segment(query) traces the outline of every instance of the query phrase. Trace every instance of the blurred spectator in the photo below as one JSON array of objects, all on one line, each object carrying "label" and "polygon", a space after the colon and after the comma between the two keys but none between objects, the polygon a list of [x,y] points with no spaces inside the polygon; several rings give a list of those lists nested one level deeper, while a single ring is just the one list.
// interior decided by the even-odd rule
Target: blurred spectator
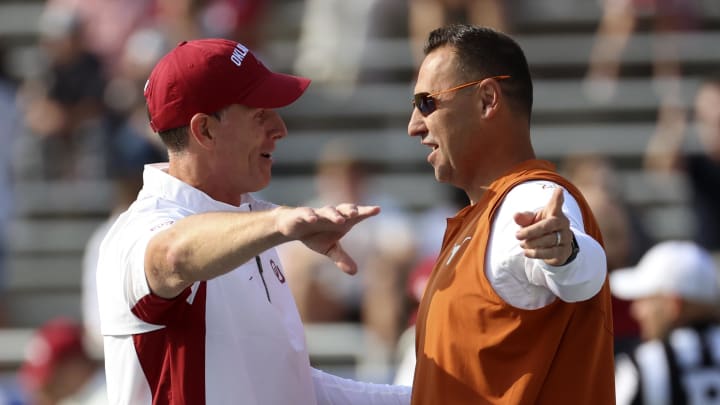
[{"label": "blurred spectator", "polygon": [[251,49],[261,49],[264,41],[263,24],[270,0],[208,0],[201,14],[201,25],[206,37],[218,37],[232,39],[245,45]]},{"label": "blurred spectator", "polygon": [[[96,178],[104,176],[104,151],[105,135],[103,118],[104,108],[102,97],[106,80],[99,58],[88,50],[81,34],[82,20],[75,11],[63,8],[47,8],[41,18],[40,33],[40,46],[47,63],[42,67],[37,76],[29,76],[23,85],[21,96],[25,125],[35,137],[22,139],[27,149],[22,155],[29,157],[21,168],[21,176],[54,179]],[[41,159],[33,161],[32,156]]]},{"label": "blurred spectator", "polygon": [[414,230],[416,237],[418,262],[412,269],[407,280],[406,293],[410,302],[407,326],[414,326],[417,308],[420,302],[430,273],[440,252],[443,239],[448,219],[453,217],[464,207],[470,204],[468,197],[463,190],[449,185],[440,185],[446,189],[447,195],[446,202],[439,202],[418,215],[414,221]]},{"label": "blurred spectator", "polygon": [[295,72],[311,78],[316,82],[333,87],[332,95],[337,98],[350,97],[358,84],[385,82],[405,82],[411,79],[407,68],[412,60],[408,58],[407,23],[408,4],[406,0],[371,0],[361,1],[325,0],[305,0],[294,67]]},{"label": "blurred spectator", "polygon": [[415,338],[416,334],[415,325],[419,303],[421,302],[428,280],[436,262],[438,251],[434,256],[425,256],[413,269],[410,273],[407,284],[407,293],[410,299],[410,307],[408,323],[408,327],[401,335],[396,346],[395,355],[398,360],[393,381],[393,385],[399,385],[412,386],[416,362],[416,353]]},{"label": "blurred spectator", "polygon": [[[116,71],[107,85],[103,96],[105,102],[113,116],[123,119],[134,114],[137,109],[142,110],[144,121],[148,121],[143,94],[143,88],[153,66],[165,52],[169,45],[165,37],[157,29],[143,28],[132,33],[119,56]],[[146,123],[143,128],[148,127]]]},{"label": "blurred spectator", "polygon": [[425,40],[432,29],[452,23],[467,23],[485,26],[507,33],[509,29],[509,24],[503,0],[409,0],[409,36],[414,56],[418,65],[423,57],[423,48]]},{"label": "blurred spectator", "polygon": [[217,37],[235,40],[244,44],[249,47],[258,47],[262,42],[263,37],[261,24],[268,0],[155,0],[155,13],[153,26],[163,33],[169,46],[173,46],[182,41],[210,37]]},{"label": "blurred spectator", "polygon": [[720,252],[720,190],[717,186],[720,182],[720,107],[720,76],[705,79],[700,85],[694,100],[695,128],[701,153],[691,153],[685,150],[688,131],[686,120],[686,112],[682,105],[667,102],[661,106],[657,128],[648,145],[645,157],[645,167],[649,170],[663,173],[672,172],[683,173],[687,178],[691,192],[691,210],[695,218],[695,224],[689,224],[694,230],[694,240],[707,249]]},{"label": "blurred spectator", "polygon": [[[647,231],[637,219],[623,197],[619,178],[613,165],[609,158],[592,154],[575,154],[567,157],[562,166],[563,172],[583,193],[596,218],[602,234],[609,272],[628,266],[636,262],[652,243]],[[612,303],[616,353],[629,350],[637,344],[639,337],[639,326],[630,314],[630,302],[613,296]]]},{"label": "blurred spectator", "polygon": [[632,300],[632,314],[640,323],[642,336],[645,341],[630,354],[619,355],[616,361],[616,392],[618,404],[716,404],[720,399],[720,325],[717,318],[720,293],[718,282],[718,270],[708,252],[692,242],[678,241],[668,241],[656,245],[645,254],[635,268],[617,270],[610,275],[612,293],[626,300]]},{"label": "blurred spectator", "polygon": [[47,10],[55,10],[60,9],[69,11],[76,15],[79,20],[83,21],[78,34],[82,37],[81,41],[86,45],[87,50],[98,56],[102,60],[107,72],[112,74],[125,45],[125,42],[134,30],[141,26],[151,22],[153,5],[155,0],[47,0]]},{"label": "blurred spectator", "polygon": [[88,355],[83,344],[83,334],[82,327],[73,321],[63,318],[57,318],[48,322],[38,329],[26,347],[26,358],[20,370],[20,380],[29,397],[31,405],[99,405],[108,403],[105,385],[104,373],[100,364]]},{"label": "blurred spectator", "polygon": [[283,262],[287,264],[287,275],[303,322],[327,322],[360,321],[387,348],[393,348],[401,329],[404,312],[403,286],[408,269],[414,258],[414,241],[408,217],[389,196],[374,195],[366,188],[367,176],[363,163],[348,155],[347,145],[332,142],[327,145],[318,164],[316,176],[317,200],[306,203],[312,206],[334,205],[343,202],[380,205],[382,209],[381,215],[358,224],[353,232],[345,236],[342,242],[346,251],[357,261],[359,273],[352,277],[336,271],[332,263],[323,256],[307,250],[296,243],[285,244],[279,249]]},{"label": "blurred spectator", "polygon": [[154,25],[163,33],[166,38],[168,43],[173,45],[186,40],[191,39],[202,38],[202,30],[200,18],[203,0],[156,0]]},{"label": "blurred spectator", "polygon": [[154,144],[156,150],[165,150],[157,134],[152,132],[148,124],[146,107],[143,89],[153,66],[165,52],[168,45],[163,35],[157,30],[148,28],[136,31],[130,36],[120,59],[117,72],[107,85],[104,94],[105,103],[108,107],[110,120],[110,138],[107,144],[107,173],[112,177],[116,177],[119,166],[121,172],[130,167],[140,172],[142,171],[143,156],[147,154],[147,148]]},{"label": "blurred spectator", "polygon": [[412,69],[408,69],[411,64],[412,60],[409,56],[408,27],[408,7],[407,0],[386,0],[380,1],[374,0],[368,13],[366,44],[358,56],[360,63],[357,79],[357,83],[406,83],[412,80]]},{"label": "blurred spectator", "polygon": [[112,117],[112,130],[107,146],[107,173],[113,184],[114,198],[109,217],[95,230],[86,244],[83,261],[82,304],[83,323],[85,328],[88,346],[93,352],[102,353],[103,341],[100,331],[96,282],[96,269],[100,243],[118,215],[125,211],[136,198],[142,186],[142,173],[144,164],[166,161],[167,157],[164,147],[156,134],[151,131],[148,123],[143,88],[153,66],[165,52],[166,42],[162,35],[155,29],[142,29],[133,33],[128,40],[119,63],[116,74],[108,85],[104,96]]},{"label": "blurred spectator", "polygon": [[145,28],[157,28],[164,32],[170,47],[181,41],[205,37],[219,37],[237,40],[251,47],[256,47],[261,41],[261,24],[268,0],[49,0],[47,4],[49,8],[60,8],[73,11],[84,22],[80,33],[89,50],[100,57],[107,73],[114,74],[129,39],[135,31]]},{"label": "blurred spectator", "polygon": [[[464,191],[453,186],[445,184],[439,184],[438,187],[443,190],[438,198],[438,202],[420,213],[414,222],[414,226],[418,241],[418,256],[421,258],[429,257],[434,258],[439,254],[444,234],[447,219],[455,216],[460,209],[468,205],[469,201]],[[445,195],[445,199],[440,197]]]},{"label": "blurred spectator", "polygon": [[110,172],[110,177],[113,182],[114,190],[114,203],[109,216],[92,234],[86,245],[83,258],[82,301],[82,311],[87,347],[93,353],[102,353],[103,338],[100,332],[100,327],[96,281],[96,271],[100,244],[106,233],[119,215],[126,210],[135,199],[142,186],[142,174],[144,164],[162,162],[167,160],[166,152],[150,142],[141,134],[125,129],[113,138]]},{"label": "blurred spectator", "polygon": [[402,334],[397,344],[395,354],[398,361],[393,384],[412,386],[416,361],[415,350],[415,325],[418,307],[421,301],[429,278],[441,249],[442,238],[448,218],[454,217],[458,211],[470,203],[464,191],[451,185],[448,189],[451,197],[447,204],[438,204],[421,215],[416,233],[420,235],[420,249],[421,259],[412,269],[407,280],[406,292],[409,302],[407,328]]},{"label": "blurred spectator", "polygon": [[[20,98],[26,126],[34,136],[23,140],[22,155],[30,157],[19,165],[19,174],[24,177],[52,179],[103,178],[106,174],[108,136],[118,129],[124,130],[127,118],[131,127],[146,120],[144,110],[138,107],[149,67],[170,47],[179,41],[207,36],[240,37],[251,42],[261,41],[259,23],[266,1],[220,0],[150,0],[123,2],[111,0],[93,0],[86,2],[67,0],[53,0],[44,10],[40,23],[40,47],[44,58],[38,72],[29,71]],[[128,9],[116,13],[110,25],[118,29],[105,31],[115,34],[104,39],[99,32],[106,29],[97,20],[108,21],[108,11],[121,6]],[[115,120],[108,120],[108,106]],[[107,53],[95,53],[96,48],[102,48]],[[111,45],[106,42],[110,37],[114,40]],[[104,66],[101,58],[108,58]],[[137,29],[141,26],[155,27]]]},{"label": "blurred spectator", "polygon": [[609,102],[615,95],[621,64],[621,56],[627,45],[641,18],[648,15],[652,17],[654,25],[653,54],[653,72],[655,84],[662,97],[666,90],[674,91],[673,87],[679,86],[679,80],[682,74],[680,61],[678,55],[678,45],[673,37],[668,34],[691,28],[695,25],[697,5],[695,0],[603,0],[603,14],[597,30],[595,43],[591,51],[589,66],[584,85],[585,94],[588,99],[598,102]]},{"label": "blurred spectator", "polygon": [[609,270],[626,266],[637,261],[640,257],[652,244],[648,233],[624,198],[621,182],[618,173],[609,157],[600,155],[579,153],[566,157],[562,164],[562,171],[582,192],[598,220],[604,240]]},{"label": "blurred spectator", "polygon": [[369,18],[373,5],[380,0],[351,1],[343,0],[305,0],[298,43],[298,53],[294,69],[296,73],[311,78],[313,81],[345,86],[351,88],[356,83],[360,70],[361,60],[368,36]]}]

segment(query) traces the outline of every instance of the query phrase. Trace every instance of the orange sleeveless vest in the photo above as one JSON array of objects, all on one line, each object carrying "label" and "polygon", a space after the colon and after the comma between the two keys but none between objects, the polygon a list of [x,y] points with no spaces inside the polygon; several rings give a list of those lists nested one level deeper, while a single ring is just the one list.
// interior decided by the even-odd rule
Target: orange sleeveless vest
[{"label": "orange sleeveless vest", "polygon": [[567,303],[558,299],[545,307],[534,310],[518,309],[504,302],[495,292],[485,274],[486,249],[494,214],[511,188],[527,180],[548,180],[559,184],[574,196],[582,211],[585,231],[602,244],[599,228],[584,198],[573,185],[553,171],[553,165],[547,161],[531,160],[522,163],[494,182],[475,205],[467,207],[449,220],[441,253],[431,275],[418,314],[416,337],[417,362],[411,404],[453,405],[458,404],[615,404],[611,299],[607,278],[600,292],[584,302]]}]

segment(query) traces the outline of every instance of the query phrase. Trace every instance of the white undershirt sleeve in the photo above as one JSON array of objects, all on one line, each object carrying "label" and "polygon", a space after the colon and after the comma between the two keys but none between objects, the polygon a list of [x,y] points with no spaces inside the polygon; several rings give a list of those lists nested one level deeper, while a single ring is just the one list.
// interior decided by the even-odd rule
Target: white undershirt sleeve
[{"label": "white undershirt sleeve", "polygon": [[579,229],[571,228],[577,240],[580,252],[572,262],[565,266],[552,266],[541,260],[533,260],[528,263],[533,279],[538,278],[538,285],[543,285],[550,289],[557,297],[567,302],[577,302],[589,299],[599,292],[604,282],[606,273],[606,258],[603,250],[599,243]]},{"label": "white undershirt sleeve", "polygon": [[335,376],[313,368],[311,371],[318,405],[406,405],[410,403],[411,391],[411,387],[360,382]]},{"label": "white undershirt sleeve", "polygon": [[492,226],[486,268],[486,275],[499,296],[508,303],[519,308],[535,309],[548,305],[557,298],[567,302],[583,301],[593,297],[602,287],[607,273],[605,252],[600,244],[585,233],[582,215],[578,204],[572,195],[565,190],[564,197],[563,212],[569,220],[571,229],[577,240],[580,250],[576,258],[566,266],[552,266],[539,259],[526,258],[515,235],[520,226],[515,223],[513,216],[517,212],[542,210],[550,200],[555,188],[559,187],[556,183],[545,181],[530,181],[516,186],[505,197],[494,219]]}]

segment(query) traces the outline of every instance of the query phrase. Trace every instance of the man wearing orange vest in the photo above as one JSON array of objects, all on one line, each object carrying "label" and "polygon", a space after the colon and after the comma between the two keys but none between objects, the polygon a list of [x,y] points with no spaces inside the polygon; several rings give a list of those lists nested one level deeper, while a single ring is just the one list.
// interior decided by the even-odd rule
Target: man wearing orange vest
[{"label": "man wearing orange vest", "polygon": [[453,25],[432,31],[425,49],[425,58],[419,70],[408,133],[432,149],[426,160],[434,167],[436,180],[450,183],[466,192],[472,203],[448,221],[441,252],[429,280],[418,312],[416,339],[417,365],[413,383],[412,404],[615,404],[611,306],[605,255],[598,226],[581,193],[568,181],[556,173],[552,163],[536,159],[530,140],[532,83],[526,59],[518,44],[507,36],[490,29],[467,25]]}]

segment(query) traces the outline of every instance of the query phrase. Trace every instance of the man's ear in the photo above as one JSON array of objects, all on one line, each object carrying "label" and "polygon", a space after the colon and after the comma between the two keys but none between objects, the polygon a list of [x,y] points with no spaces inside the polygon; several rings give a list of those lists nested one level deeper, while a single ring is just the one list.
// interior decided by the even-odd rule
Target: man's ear
[{"label": "man's ear", "polygon": [[499,83],[495,79],[489,78],[480,83],[478,87],[479,99],[483,118],[490,118],[497,113],[502,98],[502,94]]},{"label": "man's ear", "polygon": [[196,113],[191,119],[189,127],[190,136],[200,145],[205,148],[210,148],[214,143],[214,136],[209,128],[210,118],[207,114],[201,113]]}]

